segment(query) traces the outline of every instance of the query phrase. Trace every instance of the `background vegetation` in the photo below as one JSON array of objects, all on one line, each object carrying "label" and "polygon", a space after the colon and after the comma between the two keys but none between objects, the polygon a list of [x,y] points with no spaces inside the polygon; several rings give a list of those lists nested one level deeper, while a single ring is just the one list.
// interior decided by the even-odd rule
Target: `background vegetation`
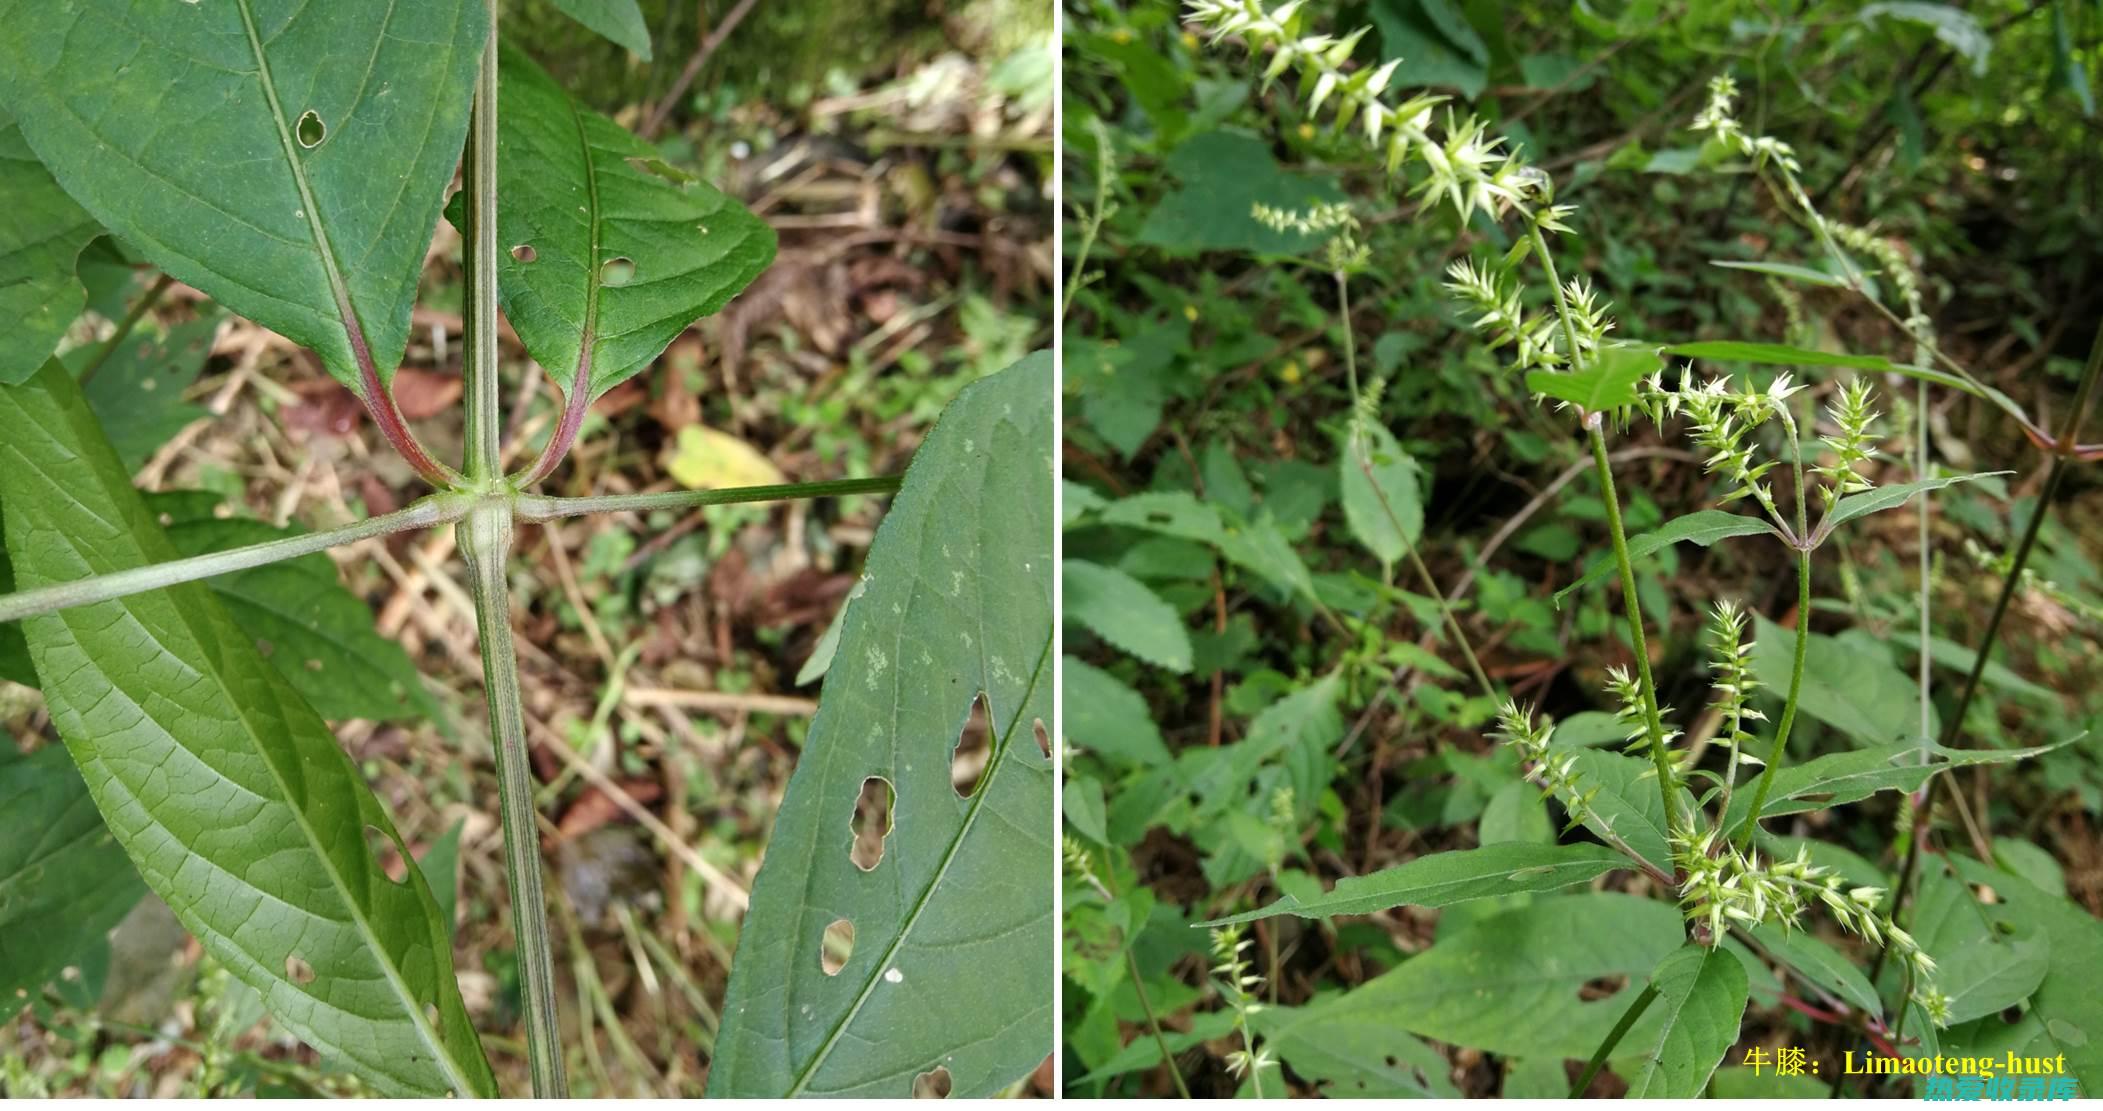
[{"label": "background vegetation", "polygon": [[[780,260],[748,293],[677,341],[655,366],[599,401],[552,494],[627,492],[884,474],[901,470],[936,413],[967,383],[1048,342],[1051,265],[1050,11],[1004,0],[919,4],[644,2],[654,63],[590,34],[543,0],[507,9],[506,31],[588,102],[657,141],[667,159],[736,195],[778,229]],[[616,529],[597,521],[524,530],[512,582],[541,798],[569,1074],[578,1096],[700,1096],[744,900],[815,702],[827,628],[857,576],[883,503],[862,499],[671,516]],[[444,897],[459,876],[455,964],[505,1091],[526,1088],[512,948],[473,619],[451,528],[221,580],[243,621],[278,622],[272,655],[338,730]],[[177,535],[200,551],[398,508],[420,485],[366,425],[361,406],[305,352],[173,285],[91,381],[125,406],[101,414],[144,489],[160,493]],[[201,952],[151,896],[113,906],[111,941],[49,983],[10,984],[0,1036],[0,1093],[104,1096],[355,1093],[360,1087],[266,1020],[259,1000]],[[443,457],[459,455],[460,237],[442,223],[396,393],[421,437]],[[83,261],[92,301],[61,354],[83,362],[155,281],[106,238]],[[59,756],[38,694],[0,680],[0,796],[9,760]],[[556,395],[506,334],[507,386],[532,430],[511,458],[530,458],[556,417]],[[0,634],[0,677],[22,661]]]},{"label": "background vegetation", "polygon": [[[1196,1096],[1248,1089],[1228,1068],[1239,1040],[1199,923],[1448,848],[1553,837],[1557,820],[1487,734],[1495,707],[1475,691],[1415,577],[1375,558],[1340,455],[1352,407],[1336,289],[1305,238],[1251,221],[1253,203],[1295,208],[1372,192],[1383,171],[1289,87],[1261,88],[1262,59],[1201,44],[1169,0],[1067,4],[1064,135],[1069,259],[1088,251],[1066,328],[1065,737],[1069,740],[1065,1077],[1072,1095],[1174,1094],[1164,1044]],[[1373,26],[1355,61],[1404,60],[1390,88],[1452,94],[1517,142],[1579,210],[1563,254],[1615,307],[1619,335],[1663,343],[1744,338],[1913,361],[1909,340],[1855,297],[1711,264],[1758,259],[1822,266],[1819,244],[1747,176],[1717,174],[1689,126],[1713,75],[1735,76],[1747,128],[1791,141],[1821,209],[1895,243],[1925,276],[1926,304],[1946,350],[2057,430],[2098,327],[2099,125],[2093,91],[2103,7],[2081,0],[1936,3],[1376,0],[1317,6],[1317,30]],[[1463,233],[1405,203],[1360,214],[1372,266],[1351,283],[1359,365],[1399,446],[1399,510],[1493,680],[1599,745],[1621,740],[1602,682],[1631,656],[1613,591],[1595,583],[1554,604],[1605,546],[1603,508],[1580,437],[1529,398],[1441,286],[1449,262],[1510,247],[1510,235],[1479,215]],[[1978,835],[1941,806],[1931,847],[1986,845],[2003,868],[2103,913],[2103,698],[2098,698],[2103,483],[2084,465],[2066,479],[1958,743],[1993,748],[2085,738],[2032,763],[1954,778]],[[1811,629],[1811,671],[1790,761],[1915,737],[1916,508],[1871,517],[1823,562],[1814,613],[1797,613],[1788,552],[1774,545],[1670,549],[1637,566],[1658,683],[1698,746],[1716,732],[1701,632],[1712,599],[1741,597],[1771,649],[1778,629]],[[1541,1044],[1536,1055],[1371,1035],[1405,1021],[1344,994],[1526,896],[1316,923],[1277,917],[1250,927],[1266,1031],[1291,1094],[1558,1095],[1577,1076],[1555,1026],[1649,971],[1607,961],[1508,1017],[1504,1041]],[[1932,523],[1935,711],[1949,716],[2000,583],[1995,567],[2034,510],[2046,468],[2019,426],[1994,406],[1937,390],[1928,416],[1936,459],[1953,470],[2015,472],[1938,494]],[[1818,1080],[1719,1071],[1714,1094],[1824,1094],[1844,1050],[1868,1045],[1810,986],[1767,974],[1726,1065],[1753,1048],[1803,1047],[1824,1069]],[[1640,424],[1617,442],[1616,466],[1631,534],[1714,503],[1718,488],[1685,447]],[[1775,825],[1841,847],[1823,860],[1864,884],[1892,887],[1910,811],[1897,793]],[[1913,386],[1879,381],[1890,481],[1900,481]],[[1445,986],[1410,999],[1411,1013],[1476,1008],[1483,966],[1462,963]],[[1787,651],[1754,660],[1769,689],[1787,685]],[[1945,1047],[2019,1036],[1978,1025],[1946,1037]],[[2036,1019],[2013,1007],[1979,1021],[2015,1030]],[[1625,1085],[1608,1071],[1590,1090],[1615,1095]]]}]

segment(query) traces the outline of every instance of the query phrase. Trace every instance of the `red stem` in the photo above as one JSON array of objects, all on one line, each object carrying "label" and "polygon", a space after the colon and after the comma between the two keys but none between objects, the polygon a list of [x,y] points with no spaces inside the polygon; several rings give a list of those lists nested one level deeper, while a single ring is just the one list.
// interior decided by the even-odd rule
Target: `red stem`
[{"label": "red stem", "polygon": [[567,390],[564,409],[547,444],[533,466],[521,476],[515,484],[518,489],[528,489],[547,477],[567,454],[574,444],[589,406],[592,359],[592,338],[587,332],[582,346],[575,375]]},{"label": "red stem", "polygon": [[411,432],[390,391],[380,381],[368,354],[353,333],[354,344],[360,355],[361,398],[379,429],[393,447],[424,479],[440,489],[455,487],[464,481],[461,476],[432,457]]}]

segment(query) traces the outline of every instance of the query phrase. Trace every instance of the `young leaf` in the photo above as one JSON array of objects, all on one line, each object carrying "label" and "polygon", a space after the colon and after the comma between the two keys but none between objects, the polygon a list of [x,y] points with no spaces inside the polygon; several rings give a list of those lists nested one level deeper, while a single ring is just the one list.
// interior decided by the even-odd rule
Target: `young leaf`
[{"label": "young leaf", "polygon": [[[905,1097],[919,1073],[946,1067],[955,1097],[988,1096],[1030,1072],[1053,1048],[1051,888],[1055,863],[1053,769],[1033,733],[1050,728],[1053,693],[1052,359],[1041,352],[965,390],[944,412],[916,455],[867,559],[866,593],[849,611],[809,734],[779,812],[741,933],[708,1087],[712,1096]],[[895,792],[895,824],[874,871],[863,872],[851,858],[850,822],[863,781],[885,777]],[[989,755],[967,798],[952,785],[952,751],[981,691],[989,707]],[[853,951],[833,975],[821,963],[821,936],[839,918],[854,925]]]},{"label": "young leaf", "polygon": [[1542,845],[1520,842],[1507,842],[1425,856],[1366,875],[1342,878],[1323,898],[1304,901],[1288,895],[1259,910],[1200,924],[1217,927],[1289,914],[1304,918],[1325,918],[1340,915],[1368,914],[1398,906],[1441,907],[1469,900],[1528,892],[1551,891],[1590,880],[1611,871],[1633,869],[1635,864],[1611,848],[1593,844]]},{"label": "young leaf", "polygon": [[1815,539],[1821,541],[1839,525],[1862,516],[1898,507],[1911,499],[1915,494],[1943,489],[1956,484],[2012,473],[2007,470],[1935,478],[1900,484],[1879,487],[1873,490],[1845,497],[1837,502],[1817,528]]},{"label": "young leaf", "polygon": [[1737,1037],[1750,992],[1744,965],[1731,952],[1690,943],[1661,961],[1650,980],[1658,995],[1654,1008],[1663,1021],[1654,1034],[1641,1042],[1623,1041],[1626,1047],[1643,1051],[1629,1083],[1627,1098],[1698,1098]]},{"label": "young leaf", "polygon": [[1079,560],[1067,560],[1061,565],[1063,617],[1088,628],[1109,643],[1151,664],[1185,674],[1192,667],[1192,651],[1188,636],[1176,611],[1140,582],[1120,570]]},{"label": "young leaf", "polygon": [[635,54],[644,62],[652,61],[650,36],[645,20],[636,0],[552,0],[555,6],[585,27]]},{"label": "young leaf", "polygon": [[[1423,1038],[1500,1053],[1586,1058],[1613,1027],[1637,989],[1632,984],[1603,998],[1585,999],[1584,987],[1595,979],[1645,976],[1685,940],[1680,915],[1669,903],[1615,893],[1588,893],[1544,898],[1474,924],[1349,993],[1358,1006],[1388,1005],[1396,1026]],[[1625,1035],[1635,1045],[1652,1039],[1661,1023],[1654,1006]]]},{"label": "young leaf", "polygon": [[0,318],[9,324],[0,334],[0,385],[20,383],[30,377],[49,356],[86,303],[86,291],[75,273],[79,255],[102,230],[59,186],[23,140],[19,128],[0,113],[0,196],[7,200],[0,212]]},{"label": "young leaf", "polygon": [[[259,993],[287,1029],[391,1094],[494,1095],[494,1082],[453,978],[451,946],[429,888],[413,870],[405,883],[390,881],[368,841],[368,830],[401,846],[390,820],[322,720],[263,659],[203,583],[190,584],[30,618],[26,629],[49,711],[106,822],[143,877],[213,956]],[[17,578],[31,588],[176,558],[64,368],[53,359],[27,385],[0,388],[0,487]]]},{"label": "young leaf", "polygon": [[1588,413],[1604,413],[1634,405],[1638,400],[1636,386],[1645,377],[1658,369],[1659,361],[1656,351],[1641,347],[1606,347],[1596,351],[1584,368],[1577,372],[1533,371],[1526,375],[1526,387],[1535,394],[1567,402]]},{"label": "young leaf", "polygon": [[465,139],[471,89],[488,22],[483,0],[423,0],[417,3],[294,3],[278,0],[135,4],[124,0],[0,3],[0,98],[45,166],[80,206],[160,268],[237,312],[314,350],[333,377],[361,393],[360,367],[368,363],[379,383],[389,382],[405,348],[412,303],[433,227]]},{"label": "young leaf", "polygon": [[1385,564],[1394,564],[1402,558],[1408,545],[1415,543],[1423,530],[1423,514],[1420,469],[1385,427],[1373,421],[1354,420],[1339,459],[1339,485],[1347,523],[1360,542]]},{"label": "young leaf", "polygon": [[0,1009],[14,1011],[25,994],[33,996],[85,950],[105,936],[145,894],[145,886],[105,827],[72,760],[62,748],[53,744],[25,757],[14,757],[11,747],[0,758],[0,1002]]},{"label": "young leaf", "polygon": [[[1630,538],[1628,542],[1628,555],[1632,564],[1662,549],[1683,542],[1691,542],[1706,548],[1723,539],[1775,531],[1767,522],[1752,516],[1719,509],[1706,509],[1679,517],[1658,530]],[[1595,560],[1580,578],[1554,595],[1554,601],[1558,608],[1568,595],[1615,572],[1618,565],[1610,554]]]},{"label": "young leaf", "polygon": [[[507,45],[500,49],[499,183],[500,295],[503,311],[531,355],[568,392],[580,378],[594,398],[648,366],[691,322],[720,309],[774,260],[774,230],[729,196],[663,161],[656,150],[602,115],[585,108],[523,52]],[[464,206],[456,197],[447,218],[462,223]]]}]

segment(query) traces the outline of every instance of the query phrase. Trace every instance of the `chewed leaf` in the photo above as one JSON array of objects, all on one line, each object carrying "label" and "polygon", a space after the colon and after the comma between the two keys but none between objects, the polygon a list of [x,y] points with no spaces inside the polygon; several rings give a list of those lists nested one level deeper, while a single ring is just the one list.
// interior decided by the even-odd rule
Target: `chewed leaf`
[{"label": "chewed leaf", "polygon": [[[945,1069],[953,1097],[988,1097],[1027,1074],[1053,1049],[1052,890],[1055,863],[1053,769],[1037,738],[1052,722],[1053,379],[1050,355],[1041,353],[969,387],[946,408],[918,452],[869,552],[862,594],[847,611],[813,722],[777,817],[740,937],[723,1010],[726,1019],[709,1076],[710,1096],[906,1097],[916,1076]],[[871,778],[889,785],[891,805],[880,856],[857,855],[855,816]],[[852,928],[852,950],[827,952],[825,933],[840,920]]]},{"label": "chewed leaf", "polygon": [[[416,3],[288,3],[269,0],[140,4],[124,0],[54,2],[0,2],[0,102],[15,116],[28,143],[76,202],[154,264],[229,308],[315,351],[334,378],[359,390],[359,348],[368,349],[378,379],[388,382],[405,348],[414,296],[428,245],[465,136],[473,81],[488,22],[483,0],[422,0]],[[343,51],[357,43],[357,62],[349,65]]]},{"label": "chewed leaf", "polygon": [[[722,192],[663,163],[656,150],[603,115],[587,110],[524,53],[507,45],[500,50],[499,179],[499,292],[505,314],[531,355],[566,392],[581,378],[594,398],[643,369],[695,320],[719,310],[774,260],[774,230]],[[446,215],[458,225],[465,207],[457,197]]]}]

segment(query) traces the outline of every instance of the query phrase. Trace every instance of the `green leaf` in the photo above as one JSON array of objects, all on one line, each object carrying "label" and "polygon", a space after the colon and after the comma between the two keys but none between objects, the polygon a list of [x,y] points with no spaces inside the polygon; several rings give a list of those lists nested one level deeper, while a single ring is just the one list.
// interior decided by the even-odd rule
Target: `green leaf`
[{"label": "green leaf", "polygon": [[[209,416],[206,410],[183,400],[183,393],[203,370],[221,321],[221,314],[214,313],[170,328],[162,338],[136,333],[117,346],[84,383],[83,392],[123,466],[134,471],[191,422]],[[92,364],[102,347],[79,348],[60,357],[76,379]]]},{"label": "green leaf", "polygon": [[1848,496],[1839,500],[1818,526],[1815,539],[1821,541],[1839,525],[1862,516],[1898,507],[1911,499],[1915,494],[1943,489],[1956,484],[2014,473],[2010,470],[1941,477],[1900,484],[1879,487],[1874,490]]},{"label": "green leaf", "polygon": [[1103,524],[1136,528],[1208,544],[1218,550],[1228,561],[1310,601],[1315,595],[1311,573],[1291,544],[1268,518],[1249,522],[1183,492],[1157,492],[1130,496],[1108,504],[1099,515]]},{"label": "green leaf", "polygon": [[1142,696],[1115,677],[1075,657],[1066,656],[1062,666],[1060,730],[1074,746],[1122,766],[1166,766],[1172,760]]},{"label": "green leaf", "polygon": [[2039,890],[2020,879],[1967,858],[1952,856],[1950,860],[1966,883],[1986,885],[2007,903],[2013,916],[2040,926],[2049,944],[2050,970],[2030,1000],[2030,1014],[2040,1021],[2043,1033],[2021,1051],[2026,1055],[2066,1055],[2066,1069],[2089,1093],[2103,1087],[2103,994],[2095,990],[2094,970],[2103,966],[2103,923],[2078,905]]},{"label": "green leaf", "polygon": [[107,934],[145,894],[145,886],[105,826],[66,750],[53,744],[25,757],[0,756],[0,1002],[0,1010],[14,1012],[25,993],[32,996]]},{"label": "green leaf", "polygon": [[1769,955],[1788,966],[1809,981],[1868,1015],[1881,1017],[1883,1012],[1881,1000],[1862,971],[1834,948],[1803,930],[1784,930],[1774,925],[1763,923],[1752,928],[1751,933]]},{"label": "green leaf", "polygon": [[378,379],[389,382],[405,348],[412,305],[433,228],[465,139],[471,90],[488,21],[482,0],[423,0],[417,3],[303,3],[296,0],[225,0],[141,5],[122,0],[0,2],[0,99],[47,168],[80,206],[157,266],[229,308],[316,351],[333,377],[360,390],[357,347],[369,348]]},{"label": "green leaf", "polygon": [[1186,674],[1192,665],[1190,640],[1178,614],[1147,587],[1119,569],[1077,560],[1062,562],[1062,617],[1083,625],[1109,643],[1152,664]]},{"label": "green leaf", "polygon": [[1880,17],[1918,23],[1930,28],[1937,39],[1968,61],[1974,77],[1985,73],[1993,42],[1991,36],[1974,15],[1953,4],[1920,0],[1890,0],[1870,4],[1860,10],[1856,17],[1866,24],[1871,24]]},{"label": "green leaf", "polygon": [[[778,814],[739,940],[709,1082],[711,1096],[905,1097],[917,1074],[944,1066],[956,1097],[988,1096],[1025,1075],[1053,1049],[1053,766],[1033,736],[1052,721],[1053,361],[1040,352],[960,393],[919,449],[867,558],[867,593],[849,612],[814,720]],[[871,775],[886,778],[895,793],[895,823],[874,871],[862,872],[851,858],[849,828],[861,786]],[[952,788],[951,753],[981,691],[989,706],[990,753],[970,798]],[[821,966],[821,936],[837,918],[854,925],[854,949],[835,976]]]},{"label": "green leaf", "polygon": [[[1199,817],[1210,817],[1247,804],[1250,786],[1261,769],[1281,760],[1305,768],[1318,763],[1344,733],[1338,702],[1344,685],[1338,674],[1331,673],[1274,701],[1252,720],[1245,738],[1221,750],[1208,748],[1202,753],[1210,758],[1189,784],[1189,792],[1197,797]],[[1326,777],[1318,784],[1307,784],[1312,793],[1301,792],[1300,799],[1314,798],[1328,781]]]},{"label": "green leaf", "polygon": [[1865,356],[1828,352],[1782,344],[1738,341],[1703,341],[1664,347],[1664,354],[1726,362],[1739,362],[1772,365],[1832,367],[1869,371],[1891,371],[1896,365],[1881,356]]},{"label": "green leaf", "polygon": [[[1873,747],[1919,739],[1919,690],[1916,679],[1893,663],[1885,640],[1855,628],[1837,635],[1811,634],[1798,710]],[[1754,623],[1753,669],[1759,683],[1778,699],[1789,690],[1797,634],[1756,613]],[[1931,733],[1936,718],[1931,709]]]},{"label": "green leaf", "polygon": [[1488,83],[1487,47],[1470,25],[1453,10],[1451,0],[1381,0],[1371,6],[1370,14],[1380,34],[1383,58],[1400,58],[1409,69],[1412,85],[1456,88],[1468,100],[1479,96]]},{"label": "green leaf", "polygon": [[[1632,566],[1657,551],[1684,542],[1691,542],[1706,548],[1723,539],[1765,533],[1775,535],[1774,530],[1767,522],[1755,517],[1719,509],[1706,509],[1677,518],[1660,529],[1631,538],[1628,542],[1628,556]],[[1558,607],[1569,594],[1619,571],[1617,560],[1610,554],[1594,561],[1579,579],[1556,593],[1553,600]]]},{"label": "green leaf", "polygon": [[1843,279],[1825,272],[1794,264],[1759,261],[1711,260],[1711,266],[1748,271],[1824,287],[1841,287],[1847,285]]},{"label": "green leaf", "polygon": [[1253,1019],[1263,1047],[1329,1098],[1458,1098],[1461,1094],[1447,1077],[1451,1067],[1434,1049],[1396,1029],[1396,999],[1369,997],[1357,992],[1326,993],[1302,1007],[1265,1007]]},{"label": "green leaf", "polygon": [[[340,584],[336,564],[326,555],[319,553],[215,577],[207,583],[249,640],[315,711],[327,720],[403,720],[435,714],[437,707],[425,692],[419,670],[398,643],[377,634],[369,605]],[[167,537],[181,557],[196,556],[297,535],[305,530],[277,527],[249,518],[217,518],[218,496],[196,491],[151,496],[148,507],[163,518]]]},{"label": "green leaf", "polygon": [[[0,623],[0,680],[35,687],[38,681],[19,622]],[[0,597],[15,590],[12,566],[4,545],[0,543]]]},{"label": "green leaf", "polygon": [[1634,864],[1615,850],[1592,844],[1544,845],[1520,842],[1507,842],[1425,856],[1369,874],[1340,879],[1327,895],[1307,902],[1288,895],[1261,909],[1200,924],[1206,926],[1230,925],[1289,914],[1308,919],[1373,913],[1398,906],[1441,907],[1470,900],[1529,892],[1552,891],[1588,881],[1612,871],[1634,869]]},{"label": "green leaf", "polygon": [[1923,860],[1910,928],[1915,939],[1935,962],[1934,986],[1950,998],[1950,1026],[2003,1012],[2029,998],[2043,981],[2052,963],[2048,937],[2040,922],[2011,912],[2009,904],[1979,902],[1968,886],[1955,877],[1942,857]]},{"label": "green leaf", "polygon": [[1181,184],[1148,214],[1137,238],[1141,244],[1175,252],[1226,251],[1264,255],[1291,255],[1317,246],[1325,237],[1272,229],[1251,218],[1252,207],[1258,203],[1291,211],[1345,200],[1336,183],[1324,177],[1294,175],[1280,168],[1265,141],[1241,131],[1210,131],[1189,138],[1168,155],[1162,167],[1167,176]]},{"label": "green leaf", "polygon": [[8,323],[0,335],[0,384],[16,384],[28,379],[49,356],[86,304],[86,291],[75,272],[80,255],[102,228],[62,190],[23,139],[18,127],[0,113],[0,196],[7,200],[0,212],[0,319]]},{"label": "green leaf", "polygon": [[[1561,744],[1550,745],[1555,759],[1573,758],[1580,791],[1591,798],[1585,809],[1584,827],[1601,836],[1611,833],[1624,841],[1630,849],[1663,872],[1673,872],[1664,806],[1652,763],[1646,758],[1592,748],[1570,749]],[[1691,801],[1682,790],[1683,807],[1691,808]]]},{"label": "green leaf", "polygon": [[1533,371],[1526,374],[1526,386],[1532,393],[1570,403],[1586,413],[1604,413],[1635,405],[1638,399],[1637,384],[1660,367],[1657,351],[1646,347],[1603,347],[1595,353],[1583,370],[1574,372]]},{"label": "green leaf", "polygon": [[1652,1009],[1660,1015],[1661,1025],[1652,1036],[1639,1043],[1623,1042],[1632,1050],[1640,1048],[1642,1057],[1629,1081],[1628,1098],[1698,1098],[1737,1037],[1750,992],[1746,971],[1739,958],[1724,950],[1690,943],[1666,957],[1651,976],[1651,984],[1658,993]]},{"label": "green leaf", "polygon": [[554,6],[590,30],[637,55],[644,63],[652,60],[651,42],[644,16],[636,0],[553,0]]},{"label": "green leaf", "polygon": [[[451,947],[429,888],[418,875],[397,884],[381,868],[367,832],[401,846],[392,823],[320,717],[268,666],[204,584],[194,583],[28,619],[27,634],[50,712],[100,812],[144,879],[213,956],[262,995],[284,1026],[319,1051],[351,1064],[380,1091],[405,1094],[494,1095],[494,1082],[452,976]],[[71,377],[54,359],[24,386],[0,388],[0,490],[5,494],[6,532],[22,586],[43,586],[172,559],[177,555],[113,454]]]},{"label": "green leaf", "polygon": [[[1949,768],[2010,763],[2039,756],[2072,743],[2077,737],[2051,745],[2018,749],[1958,749],[1901,743],[1828,754],[1776,770],[1770,797],[1763,806],[1762,818],[1829,808],[1859,801],[1881,791],[1918,791],[1931,774]],[[1736,833],[1750,808],[1750,794],[1742,790],[1734,797],[1724,827]],[[1924,751],[1930,760],[1920,762]]]},{"label": "green leaf", "polygon": [[1339,482],[1345,518],[1354,536],[1385,564],[1395,564],[1420,537],[1423,527],[1423,504],[1419,466],[1386,428],[1375,422],[1354,419],[1339,459]]},{"label": "green leaf", "polygon": [[[1482,920],[1349,993],[1358,1006],[1392,1008],[1394,1025],[1424,1038],[1505,1054],[1587,1058],[1617,1021],[1631,998],[1628,987],[1599,999],[1581,999],[1581,991],[1591,980],[1619,976],[1642,978],[1685,941],[1680,915],[1669,903],[1614,893],[1588,893],[1547,898]],[[1655,1006],[1625,1036],[1636,1045],[1653,1038],[1661,1024]]]},{"label": "green leaf", "polygon": [[[526,54],[508,45],[500,49],[499,184],[499,292],[504,313],[533,358],[567,391],[582,371],[589,375],[589,396],[596,397],[645,368],[696,320],[719,310],[773,262],[776,241],[772,228],[712,186],[664,162],[656,150],[609,119],[583,107]],[[457,196],[446,215],[461,224],[464,200]]]}]

